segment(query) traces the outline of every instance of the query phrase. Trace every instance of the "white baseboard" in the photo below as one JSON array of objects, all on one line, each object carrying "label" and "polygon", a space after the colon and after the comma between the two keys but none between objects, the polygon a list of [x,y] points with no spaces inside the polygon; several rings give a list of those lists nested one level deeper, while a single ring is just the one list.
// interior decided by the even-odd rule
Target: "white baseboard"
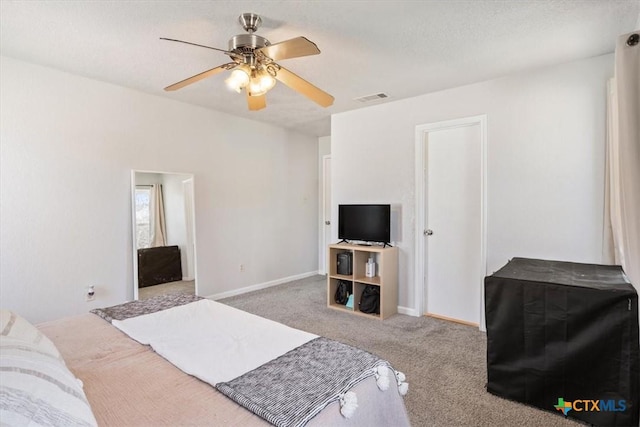
[{"label": "white baseboard", "polygon": [[420,317],[420,315],[416,309],[406,307],[398,306],[398,313],[416,317]]},{"label": "white baseboard", "polygon": [[287,277],[282,278],[262,283],[257,284],[242,288],[233,290],[211,295],[206,297],[208,299],[216,300],[234,296],[239,295],[250,292],[267,288],[289,282],[302,279],[316,275],[321,274],[317,271],[309,272]]},{"label": "white baseboard", "polygon": [[[323,275],[323,273],[319,271],[314,271],[282,278],[262,283],[257,284],[242,288],[206,296],[207,299],[217,300],[225,298],[239,295],[250,292],[268,288],[289,282],[302,279],[316,275]],[[419,317],[418,311],[412,308],[398,306],[398,313],[415,317]]]}]

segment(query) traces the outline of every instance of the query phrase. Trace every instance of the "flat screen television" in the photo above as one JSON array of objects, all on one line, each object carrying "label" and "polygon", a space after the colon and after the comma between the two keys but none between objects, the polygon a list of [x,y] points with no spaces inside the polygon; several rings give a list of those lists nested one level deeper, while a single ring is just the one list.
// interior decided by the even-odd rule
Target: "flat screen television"
[{"label": "flat screen television", "polygon": [[370,242],[390,243],[390,205],[376,204],[354,204],[352,205],[339,205],[338,226],[338,237],[342,240],[352,240]]}]

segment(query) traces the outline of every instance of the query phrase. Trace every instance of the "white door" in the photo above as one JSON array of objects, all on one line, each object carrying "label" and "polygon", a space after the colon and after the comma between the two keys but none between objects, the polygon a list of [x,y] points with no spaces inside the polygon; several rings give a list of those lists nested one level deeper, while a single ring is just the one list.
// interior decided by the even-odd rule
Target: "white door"
[{"label": "white door", "polygon": [[480,124],[475,124],[429,131],[425,137],[426,192],[425,196],[426,282],[426,312],[430,315],[456,320],[466,323],[479,325],[481,320],[482,260],[482,153]]},{"label": "white door", "polygon": [[322,271],[326,274],[328,273],[326,256],[327,258],[328,245],[332,243],[331,240],[331,157],[327,155],[323,157],[323,198],[322,203],[323,209],[322,232],[322,236],[320,252],[322,261]]}]

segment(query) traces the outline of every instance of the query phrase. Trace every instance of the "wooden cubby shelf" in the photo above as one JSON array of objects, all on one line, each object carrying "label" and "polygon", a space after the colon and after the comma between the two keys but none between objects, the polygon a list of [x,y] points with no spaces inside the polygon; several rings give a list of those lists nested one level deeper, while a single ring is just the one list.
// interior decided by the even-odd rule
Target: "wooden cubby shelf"
[{"label": "wooden cubby shelf", "polygon": [[[328,250],[327,304],[330,308],[372,318],[383,319],[397,313],[398,297],[398,247],[368,246],[344,243],[329,245]],[[367,285],[374,285],[380,287],[380,314],[375,314],[364,313],[359,310],[360,299],[362,292]],[[335,293],[340,280],[346,280],[352,284],[354,300],[353,309],[335,302]],[[350,252],[352,256],[352,275],[337,274],[337,260],[340,252]],[[366,277],[365,272],[367,260],[371,257],[375,260],[377,270],[374,277]]]}]

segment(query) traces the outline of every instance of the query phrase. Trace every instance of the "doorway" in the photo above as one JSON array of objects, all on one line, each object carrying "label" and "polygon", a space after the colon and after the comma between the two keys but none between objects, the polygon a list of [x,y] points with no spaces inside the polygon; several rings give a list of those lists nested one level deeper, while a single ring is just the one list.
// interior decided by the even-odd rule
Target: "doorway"
[{"label": "doorway", "polygon": [[328,245],[331,244],[331,155],[323,155],[322,173],[323,180],[322,191],[322,220],[320,234],[320,243],[321,247],[319,248],[320,254],[320,271],[323,275],[328,273],[327,264]]},{"label": "doorway", "polygon": [[486,179],[486,116],[472,117],[418,126],[416,130],[416,208],[417,212],[416,291],[418,313],[476,326],[484,331],[484,316],[483,283],[486,272],[486,218],[485,211]]},{"label": "doorway", "polygon": [[134,299],[145,299],[159,295],[180,293],[197,294],[195,239],[194,179],[193,174],[164,172],[140,171],[133,170],[132,175],[133,269]]}]

